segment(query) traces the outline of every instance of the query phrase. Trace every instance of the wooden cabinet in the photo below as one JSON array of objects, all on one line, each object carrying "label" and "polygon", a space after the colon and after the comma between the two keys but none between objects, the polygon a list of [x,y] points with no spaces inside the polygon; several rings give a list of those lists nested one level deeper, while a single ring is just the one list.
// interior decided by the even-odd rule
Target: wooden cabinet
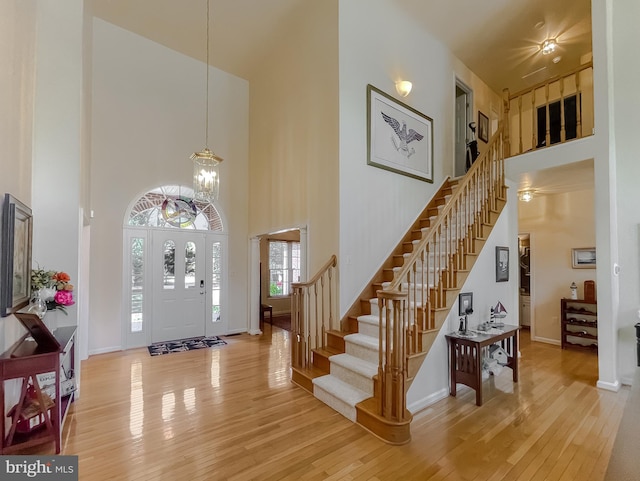
[{"label": "wooden cabinet", "polygon": [[575,348],[597,352],[598,327],[597,324],[597,303],[579,299],[569,299],[563,298],[561,301],[561,345],[563,349],[570,348]]},{"label": "wooden cabinet", "polygon": [[[3,408],[1,427],[0,454],[18,453],[25,449],[42,444],[53,442],[55,446],[55,452],[60,454],[62,429],[66,414],[75,394],[75,362],[74,349],[76,330],[75,326],[60,327],[53,332],[49,331],[40,318],[34,314],[17,312],[15,315],[29,332],[0,357],[0,381],[2,385],[0,392],[0,404]],[[20,380],[20,394],[17,402],[9,411],[5,413],[5,382],[14,379]],[[10,423],[7,430],[6,421]]]}]

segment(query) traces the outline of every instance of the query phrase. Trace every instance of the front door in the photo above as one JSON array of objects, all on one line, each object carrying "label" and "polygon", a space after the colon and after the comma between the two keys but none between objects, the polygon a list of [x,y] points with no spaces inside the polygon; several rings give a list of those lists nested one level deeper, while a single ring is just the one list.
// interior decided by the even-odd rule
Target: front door
[{"label": "front door", "polygon": [[195,337],[205,335],[205,331],[209,283],[206,275],[207,269],[207,256],[205,250],[206,235],[196,231],[174,230],[154,230],[152,246],[153,265],[153,300],[152,341],[157,342]]}]

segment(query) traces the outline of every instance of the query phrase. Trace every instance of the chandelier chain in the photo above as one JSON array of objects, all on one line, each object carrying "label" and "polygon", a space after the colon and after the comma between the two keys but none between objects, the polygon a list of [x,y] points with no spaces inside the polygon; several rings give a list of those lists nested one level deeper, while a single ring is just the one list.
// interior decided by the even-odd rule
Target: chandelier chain
[{"label": "chandelier chain", "polygon": [[206,110],[205,133],[205,148],[209,149],[208,148],[208,135],[209,113],[209,32],[210,14],[209,10],[210,6],[210,0],[206,0],[207,4],[206,13],[207,11],[206,40]]}]

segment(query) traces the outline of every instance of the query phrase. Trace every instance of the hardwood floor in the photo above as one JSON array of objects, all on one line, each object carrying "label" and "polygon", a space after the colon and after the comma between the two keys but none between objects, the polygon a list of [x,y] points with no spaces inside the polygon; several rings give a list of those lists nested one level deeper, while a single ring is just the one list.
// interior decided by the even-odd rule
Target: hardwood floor
[{"label": "hardwood floor", "polygon": [[416,416],[411,428],[413,442],[403,446],[391,446],[382,442],[290,382],[289,363],[290,333],[267,325],[262,336],[240,335],[226,338],[227,346],[152,357],[143,349],[93,356],[82,364],[80,399],[72,407],[64,431],[63,454],[78,454],[80,480],[330,480],[602,480],[628,391],[625,386],[618,394],[596,389],[597,358],[594,354],[572,351],[561,351],[559,347],[527,342],[528,333],[522,334],[520,382],[513,385],[509,369],[485,382],[485,404],[477,408],[473,391],[461,386],[457,398],[447,397]]}]

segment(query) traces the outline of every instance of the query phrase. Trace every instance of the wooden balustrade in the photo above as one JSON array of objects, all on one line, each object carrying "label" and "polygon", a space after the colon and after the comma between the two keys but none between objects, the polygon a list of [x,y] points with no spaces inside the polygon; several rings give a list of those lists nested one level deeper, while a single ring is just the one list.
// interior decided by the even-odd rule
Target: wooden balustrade
[{"label": "wooden balustrade", "polygon": [[[560,76],[552,77],[531,87],[512,94],[506,88],[503,93],[504,144],[506,157],[515,155],[590,135],[594,127],[593,102],[593,63],[589,62]],[[538,117],[544,114],[544,124]],[[529,106],[530,112],[525,111],[525,105]],[[571,102],[569,112],[566,106]],[[575,104],[571,100],[575,95]],[[538,133],[543,130],[542,136]],[[513,143],[512,138],[517,139]]]},{"label": "wooden balustrade", "polygon": [[378,379],[376,395],[379,416],[398,422],[404,422],[409,415],[405,405],[405,385],[407,377],[407,360],[410,355],[422,352],[422,333],[439,329],[447,314],[436,320],[435,312],[450,309],[453,299],[447,299],[447,289],[458,288],[458,276],[469,268],[467,264],[467,254],[475,254],[475,240],[483,236],[483,224],[490,223],[491,213],[497,211],[497,203],[505,197],[504,161],[505,143],[502,124],[491,139],[486,152],[479,157],[459,183],[451,198],[431,224],[402,266],[395,274],[393,281],[377,292],[379,305],[380,328]]},{"label": "wooden balustrade", "polygon": [[337,267],[337,258],[334,254],[330,259],[318,272],[312,279],[307,282],[292,284],[292,346],[291,353],[292,367],[301,368],[311,367],[312,361],[312,350],[316,348],[324,348],[326,340],[325,334],[328,330],[339,328],[336,303],[337,299],[337,281],[336,277]]}]

